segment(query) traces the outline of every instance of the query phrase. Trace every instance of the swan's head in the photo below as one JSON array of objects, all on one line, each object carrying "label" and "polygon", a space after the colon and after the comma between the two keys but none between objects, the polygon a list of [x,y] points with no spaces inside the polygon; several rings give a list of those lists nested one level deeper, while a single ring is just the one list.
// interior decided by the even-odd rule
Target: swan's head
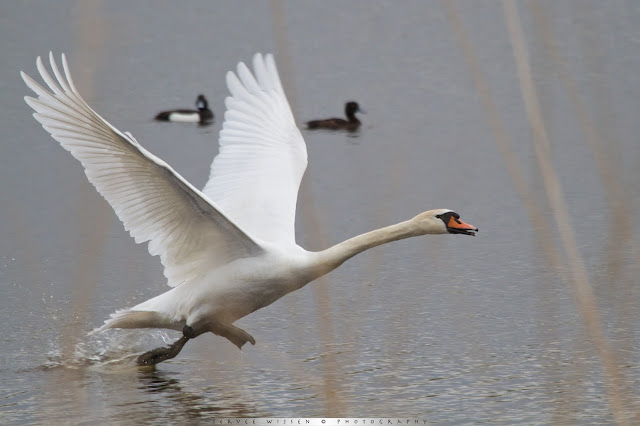
[{"label": "swan's head", "polygon": [[461,221],[459,214],[451,210],[445,209],[436,209],[423,212],[412,219],[416,224],[422,233],[429,234],[461,234],[474,236],[478,229],[474,226]]}]

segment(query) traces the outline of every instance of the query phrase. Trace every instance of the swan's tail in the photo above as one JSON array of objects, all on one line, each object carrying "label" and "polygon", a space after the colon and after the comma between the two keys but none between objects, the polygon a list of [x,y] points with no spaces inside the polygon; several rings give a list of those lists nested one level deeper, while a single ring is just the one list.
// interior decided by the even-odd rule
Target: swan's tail
[{"label": "swan's tail", "polygon": [[181,331],[185,324],[185,321],[175,314],[176,310],[174,304],[176,300],[180,300],[174,293],[177,287],[139,304],[129,309],[121,309],[110,315],[110,319],[105,320],[105,324],[89,333],[92,334],[112,328],[130,329],[141,328],[156,328],[169,329]]},{"label": "swan's tail", "polygon": [[123,309],[111,314],[111,318],[105,321],[104,325],[93,330],[90,334],[92,334],[112,328],[130,329],[141,328],[158,328],[171,329],[180,331],[184,326],[184,322],[180,323],[168,320],[166,316],[158,312],[153,311],[131,310]]}]

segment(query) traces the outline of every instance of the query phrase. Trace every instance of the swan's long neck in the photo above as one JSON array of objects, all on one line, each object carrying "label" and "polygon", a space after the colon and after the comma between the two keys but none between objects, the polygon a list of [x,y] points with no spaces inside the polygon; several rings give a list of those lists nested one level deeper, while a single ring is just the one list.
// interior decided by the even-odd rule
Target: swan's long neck
[{"label": "swan's long neck", "polygon": [[317,257],[316,260],[319,267],[326,267],[326,270],[322,271],[323,274],[333,270],[352,257],[366,250],[389,242],[419,235],[421,234],[415,225],[411,220],[371,231],[354,237],[333,246],[323,251],[316,253]]}]

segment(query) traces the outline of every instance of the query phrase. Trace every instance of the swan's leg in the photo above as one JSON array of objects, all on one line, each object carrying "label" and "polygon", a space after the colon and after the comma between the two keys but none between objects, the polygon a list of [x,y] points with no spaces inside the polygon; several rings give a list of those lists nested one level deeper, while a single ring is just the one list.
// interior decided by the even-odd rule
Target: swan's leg
[{"label": "swan's leg", "polygon": [[243,330],[235,326],[229,324],[227,325],[219,323],[211,322],[209,330],[210,331],[215,334],[226,338],[234,344],[235,344],[240,350],[245,343],[249,342],[253,345],[255,345],[255,340],[250,334]]},{"label": "swan's leg", "polygon": [[185,325],[183,329],[183,336],[168,347],[161,347],[147,352],[139,356],[136,363],[140,366],[145,366],[154,365],[160,362],[176,357],[180,352],[188,340],[197,336],[193,329],[190,327]]},{"label": "swan's leg", "polygon": [[199,333],[195,333],[197,332],[190,326],[186,325],[183,328],[183,336],[188,338],[191,339],[196,337],[203,333],[205,330]]},{"label": "swan's leg", "polygon": [[190,338],[194,338],[204,333],[209,331],[217,335],[224,337],[241,349],[244,344],[248,342],[255,346],[255,339],[247,332],[237,327],[230,324],[224,324],[210,319],[194,323],[192,328],[192,326],[185,325],[183,329],[183,335]]},{"label": "swan's leg", "polygon": [[226,325],[215,322],[211,322],[206,326],[202,324],[196,328],[186,325],[183,328],[183,336],[168,347],[162,347],[146,352],[138,357],[137,362],[138,366],[145,366],[154,365],[158,363],[175,357],[180,353],[186,342],[208,331],[226,338],[236,345],[240,349],[245,343],[249,342],[255,346],[255,340],[250,334],[243,330],[232,325]]}]

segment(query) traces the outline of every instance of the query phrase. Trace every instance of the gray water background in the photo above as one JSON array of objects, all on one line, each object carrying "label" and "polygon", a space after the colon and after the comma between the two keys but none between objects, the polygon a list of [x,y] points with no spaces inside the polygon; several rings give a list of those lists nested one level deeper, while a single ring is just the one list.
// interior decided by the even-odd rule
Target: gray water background
[{"label": "gray water background", "polygon": [[[471,40],[522,173],[553,237],[543,241],[509,173],[451,21],[451,3],[416,1],[131,2],[119,1],[0,1],[0,324],[0,423],[205,423],[212,418],[242,416],[421,417],[433,423],[614,423],[604,366],[572,291],[548,257],[545,244],[560,247],[554,213],[547,200],[533,145],[502,1],[460,1],[455,9]],[[298,206],[298,243],[316,251],[363,232],[407,219],[429,208],[452,208],[481,230],[477,237],[425,236],[382,246],[355,257],[330,275],[237,322],[258,340],[240,352],[222,337],[204,336],[188,344],[180,356],[151,370],[137,370],[130,357],[178,337],[163,331],[113,331],[89,338],[85,335],[117,309],[130,306],[167,290],[160,262],[130,238],[109,206],[86,180],[81,165],[43,131],[22,98],[30,92],[19,77],[20,69],[36,77],[35,57],[66,52],[76,84],[89,104],[120,130],[132,132],[139,142],[200,188],[206,183],[224,113],[225,73],[257,52],[274,52],[297,122],[342,114],[344,101],[355,99],[368,111],[358,135],[303,131],[310,159]],[[626,387],[622,393],[632,413],[639,387],[638,213],[639,209],[640,3],[633,1],[540,1],[593,127],[597,130],[609,167],[602,171],[554,61],[532,16],[531,2],[517,2],[537,91],[551,145],[551,153],[595,299],[601,325]],[[209,127],[155,123],[151,118],[162,109],[192,106],[198,92],[208,96],[216,121]],[[621,191],[613,204],[607,181]]]}]

